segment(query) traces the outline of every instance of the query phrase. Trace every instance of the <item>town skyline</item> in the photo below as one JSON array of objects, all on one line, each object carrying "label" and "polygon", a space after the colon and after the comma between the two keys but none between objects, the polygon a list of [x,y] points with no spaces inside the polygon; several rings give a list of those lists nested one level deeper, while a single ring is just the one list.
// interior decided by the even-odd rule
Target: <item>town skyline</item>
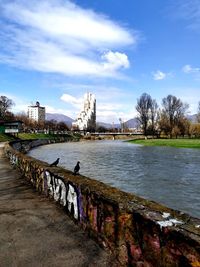
[{"label": "town skyline", "polygon": [[38,101],[46,108],[46,113],[60,113],[75,119],[81,108],[84,93],[88,91],[95,94],[97,101],[97,121],[118,123],[120,117],[125,121],[135,117],[136,113],[135,107],[138,98],[145,92],[151,95],[161,105],[162,98],[170,94],[174,95],[190,105],[190,113],[195,115],[200,97],[200,77],[199,54],[200,32],[200,0],[165,1],[165,3],[156,0],[152,3],[143,0],[138,3],[131,0],[123,1],[106,0],[100,1],[85,0],[67,1],[31,1],[27,3],[23,0],[11,1],[0,0],[1,31],[0,40],[0,94],[5,95],[15,102],[14,112],[27,111],[28,106]]}]

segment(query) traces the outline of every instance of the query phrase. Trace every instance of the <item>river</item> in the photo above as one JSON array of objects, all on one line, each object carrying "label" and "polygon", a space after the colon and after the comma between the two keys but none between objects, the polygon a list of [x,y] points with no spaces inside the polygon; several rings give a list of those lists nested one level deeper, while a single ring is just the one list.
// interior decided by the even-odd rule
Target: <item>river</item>
[{"label": "river", "polygon": [[164,147],[147,147],[117,140],[107,141],[87,141],[64,143],[42,146],[30,151],[29,155],[38,159],[51,163],[58,157],[60,157],[60,161],[59,165],[72,171],[77,161],[80,161],[80,172],[81,174],[101,181],[112,186],[119,188],[124,191],[136,194],[147,199],[161,203],[171,208],[185,212],[195,217],[200,218],[200,150],[196,149],[191,149]]}]

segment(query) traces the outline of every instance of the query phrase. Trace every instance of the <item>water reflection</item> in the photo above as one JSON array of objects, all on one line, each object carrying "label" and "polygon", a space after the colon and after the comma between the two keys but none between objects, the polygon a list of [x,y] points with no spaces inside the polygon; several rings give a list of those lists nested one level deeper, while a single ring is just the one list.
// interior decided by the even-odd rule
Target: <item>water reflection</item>
[{"label": "water reflection", "polygon": [[199,202],[200,181],[199,177],[200,169],[200,150],[196,149],[179,149],[167,147],[145,147],[120,141],[98,141],[90,142],[86,142],[70,143],[49,145],[40,147],[31,151],[30,155],[39,159],[46,161],[50,163],[58,157],[60,157],[60,165],[72,171],[78,159],[81,163],[81,169],[80,173],[84,175],[98,180],[121,189],[164,204],[172,208],[184,211],[196,217],[200,217],[200,206]]}]

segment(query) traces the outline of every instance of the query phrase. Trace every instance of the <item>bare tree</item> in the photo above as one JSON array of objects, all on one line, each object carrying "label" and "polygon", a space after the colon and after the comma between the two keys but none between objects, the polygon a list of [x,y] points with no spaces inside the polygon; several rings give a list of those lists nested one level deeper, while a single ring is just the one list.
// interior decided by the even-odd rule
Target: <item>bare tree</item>
[{"label": "bare tree", "polygon": [[14,102],[10,99],[5,96],[0,96],[0,119],[6,120],[8,116],[8,120],[10,117],[14,117],[13,116],[11,112],[9,112],[9,110],[14,104]]},{"label": "bare tree", "polygon": [[151,100],[150,111],[150,129],[152,134],[154,135],[156,133],[156,129],[158,120],[158,105],[155,99],[153,99]]},{"label": "bare tree", "polygon": [[180,119],[178,123],[178,127],[181,135],[184,137],[184,135],[190,136],[190,127],[191,123],[188,118],[184,117],[180,118]]},{"label": "bare tree", "polygon": [[57,129],[60,131],[68,131],[69,129],[69,128],[65,122],[61,121],[62,122],[58,122],[57,125]]},{"label": "bare tree", "polygon": [[49,121],[45,121],[45,126],[48,130],[48,132],[49,130],[51,134],[52,133],[57,130],[57,121],[55,120],[47,120]]},{"label": "bare tree", "polygon": [[139,122],[143,131],[143,133],[146,137],[147,134],[147,131],[149,119],[150,118],[149,113],[151,102],[151,96],[145,93],[143,93],[137,101],[136,109],[138,113],[137,119]]},{"label": "bare tree", "polygon": [[178,132],[177,128],[185,116],[187,110],[189,106],[187,105],[189,104],[184,104],[181,100],[172,95],[168,95],[167,97],[163,98],[162,102],[162,106],[160,126],[161,130],[164,130],[166,134],[169,134],[171,139],[174,132]]},{"label": "bare tree", "polygon": [[162,132],[166,135],[168,135],[170,131],[170,124],[168,119],[165,113],[163,112],[160,113],[159,123],[159,127],[161,131]]},{"label": "bare tree", "polygon": [[152,134],[156,133],[155,132],[155,129],[158,111],[158,106],[156,100],[152,99],[151,96],[145,93],[143,93],[139,99],[137,101],[136,109],[138,113],[138,115],[137,119],[139,122],[142,128],[143,132],[145,136],[147,135],[148,131]]},{"label": "bare tree", "polygon": [[194,124],[192,124],[190,125],[190,129],[189,129],[191,137],[199,138],[200,136],[200,124],[198,123]]}]

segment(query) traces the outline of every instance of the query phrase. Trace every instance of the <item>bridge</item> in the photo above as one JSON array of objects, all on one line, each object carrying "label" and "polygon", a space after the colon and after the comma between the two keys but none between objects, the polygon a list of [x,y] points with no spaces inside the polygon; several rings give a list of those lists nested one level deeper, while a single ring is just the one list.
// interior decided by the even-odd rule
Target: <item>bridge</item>
[{"label": "bridge", "polygon": [[97,132],[93,133],[89,133],[88,135],[96,137],[105,136],[109,136],[107,137],[111,136],[114,140],[116,137],[123,136],[129,137],[134,136],[143,136],[143,134],[141,133],[137,133],[133,132],[135,133],[127,132]]},{"label": "bridge", "polygon": [[133,136],[131,135],[135,136],[139,136],[140,134],[140,136],[144,134],[140,133],[137,133],[125,132],[97,132],[93,133],[89,133],[92,135],[128,135]]}]

